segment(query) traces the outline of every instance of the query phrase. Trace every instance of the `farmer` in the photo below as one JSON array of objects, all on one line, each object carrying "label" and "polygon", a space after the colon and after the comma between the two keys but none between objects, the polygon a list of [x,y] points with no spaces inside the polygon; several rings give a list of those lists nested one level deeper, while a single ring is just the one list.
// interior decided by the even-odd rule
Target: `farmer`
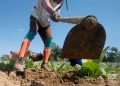
[{"label": "farmer", "polygon": [[51,52],[52,38],[53,40],[52,36],[50,24],[49,19],[50,19],[55,22],[58,22],[58,18],[60,17],[59,12],[60,14],[60,9],[64,1],[65,0],[37,0],[37,2],[33,9],[33,10],[30,16],[30,28],[23,41],[19,52],[19,59],[16,61],[15,66],[16,71],[24,71],[24,67],[22,63],[23,63],[23,58],[25,54],[25,53],[28,49],[32,40],[33,40],[37,33],[39,34],[42,39],[42,40],[44,44],[43,57],[43,61],[41,65],[41,68],[48,71],[52,71],[51,70],[48,66],[48,60]]}]

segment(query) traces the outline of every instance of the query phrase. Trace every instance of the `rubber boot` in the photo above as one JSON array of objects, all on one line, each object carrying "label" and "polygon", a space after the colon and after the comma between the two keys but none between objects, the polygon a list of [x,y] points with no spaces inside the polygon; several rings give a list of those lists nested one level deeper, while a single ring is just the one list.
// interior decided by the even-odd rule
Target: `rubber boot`
[{"label": "rubber boot", "polygon": [[41,69],[46,71],[51,72],[52,70],[48,67],[48,63],[43,62],[41,65]]},{"label": "rubber boot", "polygon": [[19,60],[18,58],[18,62],[17,60],[14,66],[15,70],[18,72],[24,72],[25,66],[23,65],[23,61],[21,57]]}]

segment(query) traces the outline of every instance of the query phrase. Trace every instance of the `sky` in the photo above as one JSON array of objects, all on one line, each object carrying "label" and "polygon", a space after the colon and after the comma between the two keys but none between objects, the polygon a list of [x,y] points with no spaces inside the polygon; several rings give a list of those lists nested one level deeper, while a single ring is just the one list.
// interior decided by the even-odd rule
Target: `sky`
[{"label": "sky", "polygon": [[[8,54],[11,51],[18,51],[20,48],[22,41],[24,37],[27,33],[29,29],[29,17],[31,13],[36,0],[0,0],[0,56],[4,54]],[[116,47],[120,50],[120,9],[120,0],[68,0],[68,11],[66,8],[66,3],[64,3],[61,9],[61,16],[63,17],[82,16],[86,16],[91,14],[96,16],[99,22],[104,26],[106,33],[107,36],[105,46]],[[62,49],[64,41],[67,34],[72,27],[76,25],[73,24],[63,23],[60,22],[56,23],[51,21],[51,25],[53,37],[53,42],[54,42],[60,46]],[[28,48],[31,50],[38,53],[43,51],[43,43],[38,34],[32,42],[30,47]]]}]

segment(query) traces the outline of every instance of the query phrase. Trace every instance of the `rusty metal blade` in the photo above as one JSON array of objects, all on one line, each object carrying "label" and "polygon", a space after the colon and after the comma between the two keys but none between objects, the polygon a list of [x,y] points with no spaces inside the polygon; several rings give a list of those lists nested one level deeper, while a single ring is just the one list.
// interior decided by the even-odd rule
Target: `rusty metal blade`
[{"label": "rusty metal blade", "polygon": [[106,38],[106,33],[104,27],[99,23],[97,23],[97,24],[94,28],[90,29],[86,29],[86,28],[81,25],[83,24],[79,24],[73,27],[69,32],[66,38],[64,43],[62,52],[61,57],[62,58],[66,58],[77,59],[81,58],[86,59],[98,59],[101,54],[102,50],[103,50]]}]

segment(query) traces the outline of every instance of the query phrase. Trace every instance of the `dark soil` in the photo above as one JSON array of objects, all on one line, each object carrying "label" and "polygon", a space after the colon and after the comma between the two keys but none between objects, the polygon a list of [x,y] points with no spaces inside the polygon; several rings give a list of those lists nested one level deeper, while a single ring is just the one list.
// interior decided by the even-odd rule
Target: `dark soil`
[{"label": "dark soil", "polygon": [[[52,72],[42,71],[39,69],[26,69],[24,73],[17,73],[14,71],[8,72],[10,73],[6,72],[0,71],[0,86],[120,86],[120,78],[116,79],[106,79],[101,77],[97,78],[85,77],[81,77],[79,76],[79,72],[77,71],[70,71],[66,73],[63,75],[57,74],[59,73]],[[117,72],[120,76],[120,71],[118,71]]]}]

